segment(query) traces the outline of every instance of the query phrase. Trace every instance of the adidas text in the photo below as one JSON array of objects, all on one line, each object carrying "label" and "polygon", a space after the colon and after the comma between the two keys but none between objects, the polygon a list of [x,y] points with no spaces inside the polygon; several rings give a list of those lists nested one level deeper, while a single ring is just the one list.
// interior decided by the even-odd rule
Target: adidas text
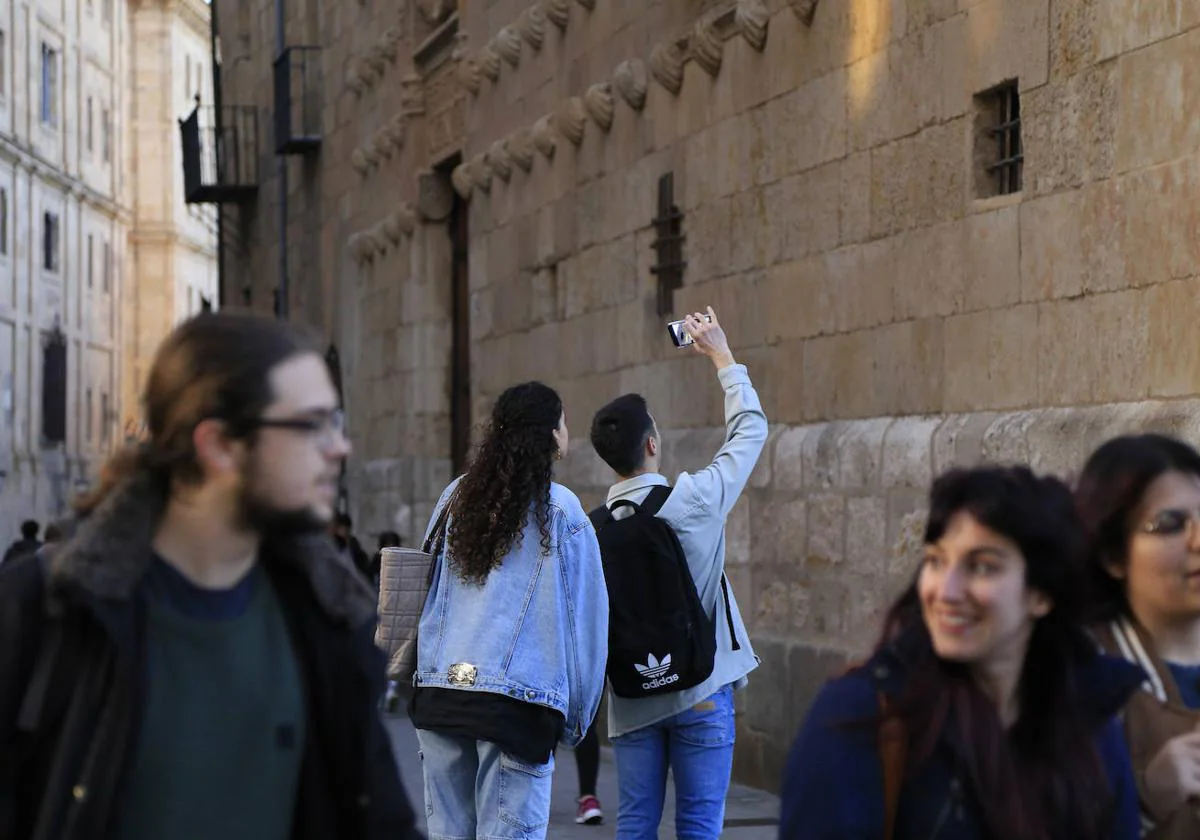
[{"label": "adidas text", "polygon": [[647,682],[642,684],[643,690],[649,690],[662,687],[673,683],[679,680],[679,674],[672,674],[672,675]]}]

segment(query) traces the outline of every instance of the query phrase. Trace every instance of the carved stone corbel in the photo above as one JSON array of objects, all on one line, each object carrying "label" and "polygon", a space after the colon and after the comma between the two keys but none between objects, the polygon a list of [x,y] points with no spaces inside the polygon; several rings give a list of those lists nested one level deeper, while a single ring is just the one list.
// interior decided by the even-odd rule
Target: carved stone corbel
[{"label": "carved stone corbel", "polygon": [[401,114],[405,116],[417,116],[425,113],[423,82],[420,76],[415,74],[409,74],[400,80],[400,92]]},{"label": "carved stone corbel", "polygon": [[357,62],[351,62],[346,73],[345,83],[347,87],[355,93],[361,95],[365,90],[367,86],[366,80],[363,77]]},{"label": "carved stone corbel", "polygon": [[347,241],[347,246],[351,255],[360,266],[370,261],[374,254],[374,247],[364,232],[356,232],[349,237]]},{"label": "carved stone corbel", "polygon": [[356,149],[351,153],[350,160],[352,166],[360,175],[365,177],[371,169],[371,165],[364,152],[360,149]]},{"label": "carved stone corbel", "polygon": [[506,183],[510,181],[512,173],[512,162],[504,138],[493,143],[486,154],[486,159],[494,174]]},{"label": "carved stone corbel", "polygon": [[755,51],[761,52],[765,49],[770,19],[770,12],[764,0],[739,0],[735,12],[735,23],[738,30]]},{"label": "carved stone corbel", "polygon": [[532,135],[534,146],[546,159],[550,160],[554,158],[557,146],[556,132],[552,115],[548,114],[539,118],[534,124],[532,130]]},{"label": "carved stone corbel", "polygon": [[538,5],[528,7],[519,17],[516,26],[522,37],[535,51],[540,51],[544,43],[546,27],[546,15]]},{"label": "carved stone corbel", "polygon": [[693,28],[689,43],[692,55],[697,64],[711,76],[715,77],[719,74],[722,63],[724,42],[712,21],[702,20],[697,22]]},{"label": "carved stone corbel", "polygon": [[596,0],[577,0],[578,4],[589,11],[593,11],[596,5]]},{"label": "carved stone corbel", "polygon": [[811,26],[815,16],[818,0],[789,0],[789,4],[798,18],[805,24]]},{"label": "carved stone corbel", "polygon": [[555,126],[559,133],[574,145],[578,146],[582,143],[587,119],[587,113],[581,97],[571,97],[564,101],[555,114]]},{"label": "carved stone corbel", "polygon": [[486,193],[490,192],[492,184],[492,170],[483,154],[479,154],[474,157],[470,163],[473,183],[479,189]]},{"label": "carved stone corbel", "polygon": [[611,83],[606,81],[592,85],[586,92],[583,99],[585,108],[592,119],[604,132],[608,132],[612,126],[614,115],[614,102]]},{"label": "carved stone corbel", "polygon": [[497,33],[494,40],[497,53],[513,68],[517,68],[520,62],[521,54],[521,38],[518,32],[511,26],[504,26]]},{"label": "carved stone corbel", "polygon": [[454,168],[451,174],[451,182],[457,194],[464,200],[468,200],[472,193],[474,185],[472,169],[469,162],[463,162]]},{"label": "carved stone corbel", "polygon": [[410,202],[402,202],[384,220],[384,228],[393,243],[398,243],[402,237],[411,237],[415,229],[417,219],[415,210]]},{"label": "carved stone corbel", "polygon": [[406,116],[402,113],[398,113],[390,119],[388,126],[388,131],[393,147],[397,150],[402,149],[406,143],[408,128],[408,121]]},{"label": "carved stone corbel", "polygon": [[562,31],[567,28],[569,21],[569,0],[542,0],[541,6],[547,18],[553,23]]},{"label": "carved stone corbel", "polygon": [[639,59],[633,59],[622,62],[615,68],[613,76],[613,85],[622,98],[635,110],[639,111],[644,108],[648,89],[648,78],[645,64]]},{"label": "carved stone corbel", "polygon": [[681,90],[684,78],[684,56],[682,50],[673,42],[664,42],[657,45],[652,51],[650,57],[650,70],[655,80],[666,90],[673,95],[678,95]]},{"label": "carved stone corbel", "polygon": [[533,142],[531,128],[521,128],[516,131],[508,138],[507,149],[513,162],[527,173],[532,169],[535,151]]},{"label": "carved stone corbel", "polygon": [[477,56],[481,71],[485,77],[494,83],[499,80],[502,60],[499,54],[491,43],[490,43],[481,48]]}]

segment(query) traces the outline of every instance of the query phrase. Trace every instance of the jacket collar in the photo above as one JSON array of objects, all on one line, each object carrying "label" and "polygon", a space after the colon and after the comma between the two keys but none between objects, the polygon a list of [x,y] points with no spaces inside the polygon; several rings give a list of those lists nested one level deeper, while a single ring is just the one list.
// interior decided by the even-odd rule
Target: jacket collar
[{"label": "jacket collar", "polygon": [[1139,667],[1145,672],[1145,678],[1141,685],[1142,689],[1153,696],[1160,702],[1185,707],[1182,697],[1168,667],[1158,654],[1153,640],[1139,623],[1127,617],[1122,617],[1096,629],[1095,634],[1106,650]]},{"label": "jacket collar", "polygon": [[[55,551],[50,559],[49,592],[53,595],[75,591],[102,601],[123,601],[131,599],[153,560],[152,537],[166,507],[161,491],[147,479],[136,477],[117,486],[95,511],[77,522],[68,541]],[[376,618],[376,603],[368,584],[338,554],[330,538],[321,534],[282,540],[268,540],[261,548],[260,562],[275,567],[288,567],[306,580],[319,607],[333,619],[357,628]]]},{"label": "jacket collar", "polygon": [[657,486],[669,486],[670,482],[665,476],[657,473],[646,473],[627,479],[610,486],[605,505],[610,505],[619,499],[641,490],[645,490]]}]

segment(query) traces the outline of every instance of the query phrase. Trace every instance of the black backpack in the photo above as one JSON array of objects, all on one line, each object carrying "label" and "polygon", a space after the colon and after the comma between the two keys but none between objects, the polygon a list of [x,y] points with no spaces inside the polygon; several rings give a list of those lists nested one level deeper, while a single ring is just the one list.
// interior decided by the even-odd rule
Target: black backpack
[{"label": "black backpack", "polygon": [[[610,603],[608,676],[613,692],[621,698],[640,698],[685,690],[703,683],[713,672],[716,649],[715,622],[703,608],[678,536],[666,521],[655,516],[671,494],[671,487],[655,486],[640,506],[625,500],[595,509],[589,516],[597,532]],[[725,575],[721,577],[722,592],[733,650],[740,649],[734,631]],[[611,512],[622,507],[633,508],[633,514],[616,520]]]}]

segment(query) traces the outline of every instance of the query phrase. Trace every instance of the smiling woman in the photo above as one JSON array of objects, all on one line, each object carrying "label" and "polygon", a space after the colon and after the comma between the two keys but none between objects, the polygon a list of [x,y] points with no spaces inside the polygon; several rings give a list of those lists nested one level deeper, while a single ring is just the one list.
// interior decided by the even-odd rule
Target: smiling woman
[{"label": "smiling woman", "polygon": [[881,641],[869,662],[827,685],[815,701],[788,760],[782,795],[781,840],[860,837],[961,839],[998,837],[1037,840],[1065,837],[1093,840],[1138,837],[1137,800],[1129,757],[1114,717],[1141,678],[1136,667],[1097,654],[1084,629],[1082,534],[1068,487],[1053,478],[1038,478],[1025,468],[983,467],[946,473],[932,487],[923,561],[913,583],[889,611]]}]

